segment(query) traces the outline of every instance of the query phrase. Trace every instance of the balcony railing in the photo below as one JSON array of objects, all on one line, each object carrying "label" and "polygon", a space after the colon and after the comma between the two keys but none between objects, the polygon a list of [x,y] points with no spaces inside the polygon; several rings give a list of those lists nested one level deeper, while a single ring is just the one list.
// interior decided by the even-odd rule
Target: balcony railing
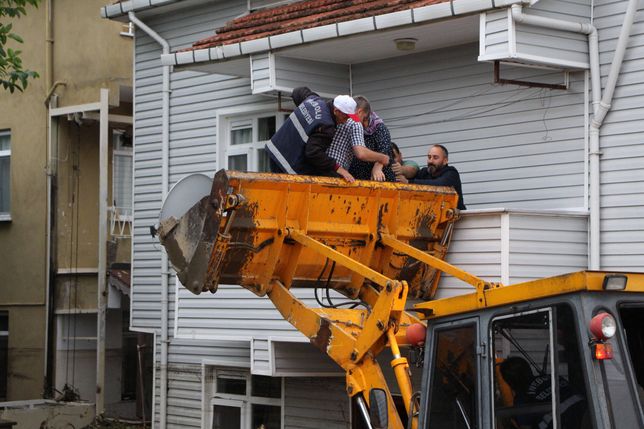
[{"label": "balcony railing", "polygon": [[114,237],[131,237],[131,226],[133,217],[131,208],[127,208],[112,206],[108,207],[110,228],[110,235]]}]

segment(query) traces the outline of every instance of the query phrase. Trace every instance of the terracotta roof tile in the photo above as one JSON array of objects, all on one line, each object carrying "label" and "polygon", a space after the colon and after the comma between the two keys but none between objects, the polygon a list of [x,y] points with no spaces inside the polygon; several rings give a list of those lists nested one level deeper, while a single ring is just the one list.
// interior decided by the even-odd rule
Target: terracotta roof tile
[{"label": "terracotta roof tile", "polygon": [[394,12],[445,2],[449,0],[307,0],[295,3],[254,12],[228,22],[224,27],[217,29],[215,35],[201,40],[194,43],[192,49],[202,49],[272,36],[298,30]]}]

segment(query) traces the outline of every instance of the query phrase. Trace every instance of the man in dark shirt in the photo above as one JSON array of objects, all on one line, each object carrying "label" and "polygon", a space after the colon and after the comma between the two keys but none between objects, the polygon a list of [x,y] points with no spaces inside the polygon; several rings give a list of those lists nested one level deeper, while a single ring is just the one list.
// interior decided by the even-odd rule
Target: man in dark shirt
[{"label": "man in dark shirt", "polygon": [[428,153],[428,162],[427,167],[421,168],[412,182],[410,183],[439,186],[451,186],[455,189],[459,196],[458,209],[462,210],[466,209],[463,198],[460,176],[457,170],[453,167],[448,165],[448,150],[443,146],[438,144],[431,147]]},{"label": "man in dark shirt", "polygon": [[271,172],[313,175],[336,177],[341,177],[350,182],[355,181],[347,170],[341,166],[326,153],[330,145],[336,130],[335,119],[328,102],[305,86],[293,89],[292,98],[296,108],[267,143],[265,148],[271,160]]}]

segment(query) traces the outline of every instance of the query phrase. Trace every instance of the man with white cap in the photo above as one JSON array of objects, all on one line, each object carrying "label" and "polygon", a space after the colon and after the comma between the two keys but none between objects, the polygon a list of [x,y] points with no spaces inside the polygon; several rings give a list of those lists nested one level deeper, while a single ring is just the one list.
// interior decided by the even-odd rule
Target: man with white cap
[{"label": "man with white cap", "polygon": [[292,98],[296,108],[266,144],[265,149],[270,158],[272,172],[281,173],[315,175],[334,177],[342,177],[349,182],[353,182],[354,178],[332,158],[327,153],[336,129],[335,119],[332,110],[331,101],[324,99],[307,87],[298,87],[293,90]]},{"label": "man with white cap", "polygon": [[364,130],[360,119],[356,114],[357,103],[350,95],[338,95],[333,102],[333,112],[337,125],[337,129],[327,153],[332,158],[343,168],[348,169],[350,166],[354,156],[362,161],[371,162],[378,162],[386,166],[391,162],[389,156],[369,149],[365,146],[364,137]]}]

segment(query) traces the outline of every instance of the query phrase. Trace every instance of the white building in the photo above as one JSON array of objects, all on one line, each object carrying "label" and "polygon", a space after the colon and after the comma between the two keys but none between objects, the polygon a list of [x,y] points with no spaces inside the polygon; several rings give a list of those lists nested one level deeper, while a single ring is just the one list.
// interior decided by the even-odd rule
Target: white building
[{"label": "white building", "polygon": [[[338,1],[271,2],[267,0],[130,0],[103,7],[103,17],[125,21],[130,19],[136,23],[134,86],[134,218],[131,329],[156,334],[154,420],[157,427],[251,427],[255,416],[263,416],[285,428],[350,428],[351,412],[342,374],[272,309],[270,302],[236,286],[222,286],[215,296],[195,296],[175,283],[174,275],[164,270],[161,247],[148,231],[157,222],[163,194],[186,173],[214,174],[220,168],[260,169],[263,165],[262,143],[284,118],[278,108],[293,88],[304,84],[325,95],[347,93],[367,95],[407,158],[424,164],[427,147],[438,142],[450,150],[450,162],[460,170],[467,209],[457,228],[447,260],[488,280],[510,283],[583,269],[643,271],[644,258],[644,12],[637,11],[626,41],[624,62],[615,61],[616,87],[612,98],[609,71],[619,50],[618,41],[629,2],[625,0],[542,0],[523,3],[517,0],[404,1],[392,6],[382,1],[362,1],[361,6],[328,12]],[[453,279],[444,278],[442,295],[470,290]],[[601,124],[591,123],[602,95],[609,112]],[[413,50],[400,50],[394,41],[403,38],[417,39]],[[230,21],[229,36],[202,41]],[[501,61],[498,77],[515,83],[495,83],[494,61]],[[248,28],[236,18],[250,14]],[[167,284],[167,302],[162,291]]]}]

